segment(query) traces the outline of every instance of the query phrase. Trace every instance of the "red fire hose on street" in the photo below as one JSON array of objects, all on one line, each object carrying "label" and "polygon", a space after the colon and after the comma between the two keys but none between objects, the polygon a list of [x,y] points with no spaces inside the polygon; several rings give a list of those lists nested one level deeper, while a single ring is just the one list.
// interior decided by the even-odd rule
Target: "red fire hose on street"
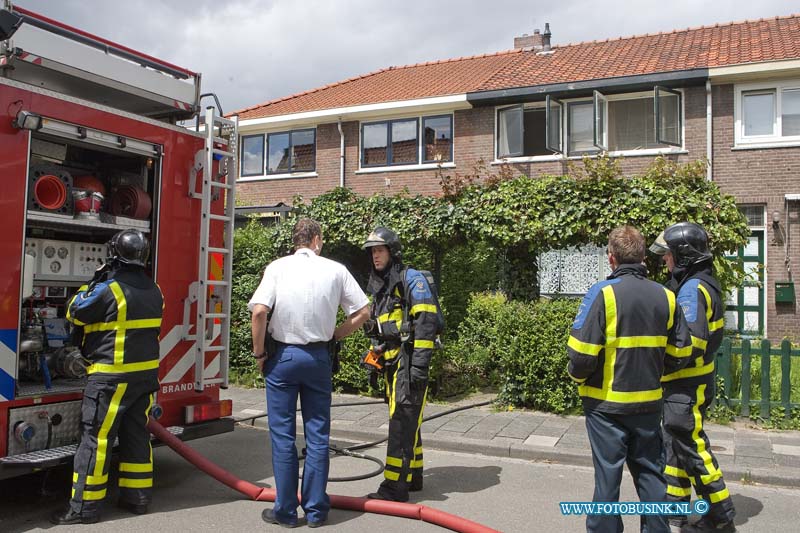
[{"label": "red fire hose on street", "polygon": [[[367,512],[420,520],[462,533],[501,533],[496,530],[461,517],[423,505],[367,499],[368,498],[336,495],[330,495],[331,506],[335,508],[360,512]],[[240,479],[208,460],[168,431],[155,420],[149,419],[148,428],[153,435],[175,451],[185,459],[210,476],[256,501],[275,501],[275,489],[261,487]]]}]

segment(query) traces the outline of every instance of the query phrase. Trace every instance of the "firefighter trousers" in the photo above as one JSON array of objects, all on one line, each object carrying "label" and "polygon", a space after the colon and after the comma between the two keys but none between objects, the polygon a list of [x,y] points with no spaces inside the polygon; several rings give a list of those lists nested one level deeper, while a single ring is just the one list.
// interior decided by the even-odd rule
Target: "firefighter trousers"
[{"label": "firefighter trousers", "polygon": [[[640,502],[662,502],[665,498],[665,483],[663,473],[661,422],[660,413],[628,414],[611,414],[588,408],[585,412],[585,422],[591,447],[595,475],[594,502],[618,502],[624,466],[628,465]],[[587,515],[586,532],[618,533],[624,531],[621,515],[596,515]],[[639,518],[641,531],[649,533],[663,533],[669,531],[667,518],[659,515],[644,515]]]},{"label": "firefighter trousers", "polygon": [[713,381],[672,384],[665,391],[663,426],[666,465],[665,472],[667,483],[667,501],[690,501],[693,485],[698,497],[710,503],[709,516],[716,523],[734,520],[735,510],[716,458],[712,452],[710,442],[702,426],[707,407],[712,400],[714,392]]},{"label": "firefighter trousers", "polygon": [[402,501],[407,500],[409,490],[422,490],[423,454],[420,426],[421,428],[424,406],[426,402],[427,388],[416,390],[411,389],[407,369],[401,364],[386,367],[386,390],[389,406],[389,424],[386,463],[384,470],[384,479],[377,492],[386,499]]},{"label": "firefighter trousers", "polygon": [[151,498],[153,479],[152,451],[149,433],[146,426],[157,383],[154,379],[125,382],[111,382],[99,377],[89,376],[85,390],[81,410],[82,436],[75,455],[70,506],[74,512],[87,516],[98,514],[102,502],[107,492],[110,461],[115,440],[119,437],[119,500],[135,504],[148,504]]}]

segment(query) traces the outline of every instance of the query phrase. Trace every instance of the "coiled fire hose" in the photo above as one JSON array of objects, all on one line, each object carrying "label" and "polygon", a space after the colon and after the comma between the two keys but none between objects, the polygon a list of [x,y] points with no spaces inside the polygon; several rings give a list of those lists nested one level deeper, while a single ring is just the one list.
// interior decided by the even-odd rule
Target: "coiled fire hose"
[{"label": "coiled fire hose", "polygon": [[[419,504],[396,502],[330,494],[331,507],[339,509],[380,514],[420,520],[461,533],[500,533],[499,531],[472,521],[434,508]],[[258,486],[238,478],[201,455],[167,430],[156,421],[151,418],[147,427],[153,435],[199,469],[224,484],[256,501],[275,501],[275,489]],[[490,403],[484,402],[432,415],[431,419],[462,410]],[[358,445],[358,449],[373,446],[388,439],[382,439],[373,443]],[[357,447],[351,447],[347,450],[352,450]]]}]

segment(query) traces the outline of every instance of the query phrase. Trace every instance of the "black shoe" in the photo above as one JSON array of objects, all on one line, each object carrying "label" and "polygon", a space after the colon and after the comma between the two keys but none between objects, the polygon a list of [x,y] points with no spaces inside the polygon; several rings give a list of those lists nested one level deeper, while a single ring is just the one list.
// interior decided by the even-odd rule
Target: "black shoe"
[{"label": "black shoe", "polygon": [[408,495],[406,494],[405,498],[400,498],[402,497],[388,495],[380,492],[373,493],[367,494],[367,498],[371,499],[375,499],[387,501],[402,502],[407,502],[409,499]]},{"label": "black shoe", "polygon": [[125,510],[137,515],[145,515],[148,511],[148,504],[137,504],[123,500],[119,500],[117,504],[118,508]]},{"label": "black shoe", "polygon": [[704,517],[694,524],[690,524],[681,529],[681,533],[734,533],[736,529],[733,521],[714,522],[713,520],[706,516]]},{"label": "black shoe", "polygon": [[686,516],[671,516],[668,521],[671,533],[681,533],[682,529],[687,526],[688,521]]},{"label": "black shoe", "polygon": [[74,512],[71,508],[65,511],[57,511],[50,516],[50,522],[56,525],[90,524],[96,523],[100,520],[98,514],[87,515]]},{"label": "black shoe", "polygon": [[422,490],[423,488],[423,479],[424,478],[420,477],[418,478],[414,478],[408,486],[408,490],[411,492],[418,492]]},{"label": "black shoe", "polygon": [[310,528],[316,528],[321,527],[327,522],[327,518],[317,521],[306,520],[307,526]]},{"label": "black shoe", "polygon": [[285,528],[293,528],[298,527],[299,523],[287,523],[279,521],[275,516],[273,509],[266,509],[261,513],[262,520],[268,523],[275,524]]}]

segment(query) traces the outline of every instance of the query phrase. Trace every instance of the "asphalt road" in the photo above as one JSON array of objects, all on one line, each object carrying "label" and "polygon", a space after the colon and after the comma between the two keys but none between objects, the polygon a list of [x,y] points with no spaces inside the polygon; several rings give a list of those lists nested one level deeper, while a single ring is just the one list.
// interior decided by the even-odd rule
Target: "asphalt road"
[{"label": "asphalt road", "polygon": [[[119,532],[164,531],[230,532],[247,531],[282,531],[279,527],[261,522],[261,511],[272,504],[250,501],[198,471],[168,448],[159,448],[154,451],[156,465],[155,498],[148,515],[134,516],[112,507],[108,507],[100,524],[76,526],[52,526],[46,518],[66,501],[71,473],[67,471],[53,471],[43,485],[48,495],[41,495],[43,475],[39,474],[0,482],[0,531],[7,533],[27,531],[114,531]],[[580,531],[584,529],[583,518],[561,516],[558,501],[586,501],[592,499],[593,475],[591,468],[539,463],[518,460],[426,450],[425,489],[411,500],[453,513],[506,532],[536,532]],[[738,511],[737,526],[741,532],[797,531],[800,523],[799,490],[731,483],[730,488]],[[198,451],[242,478],[258,484],[272,485],[267,432],[258,428],[238,427],[235,432],[189,443]],[[344,531],[356,533],[393,532],[438,532],[446,530],[425,522],[333,509],[324,531]],[[361,497],[376,488],[380,477],[367,480],[329,484],[329,493]],[[373,463],[349,458],[334,458],[330,476],[348,476],[373,470]],[[636,500],[631,480],[626,476],[623,483],[622,500]],[[638,517],[625,517],[627,531],[638,531]],[[380,458],[385,452],[382,447],[371,451]]]}]

